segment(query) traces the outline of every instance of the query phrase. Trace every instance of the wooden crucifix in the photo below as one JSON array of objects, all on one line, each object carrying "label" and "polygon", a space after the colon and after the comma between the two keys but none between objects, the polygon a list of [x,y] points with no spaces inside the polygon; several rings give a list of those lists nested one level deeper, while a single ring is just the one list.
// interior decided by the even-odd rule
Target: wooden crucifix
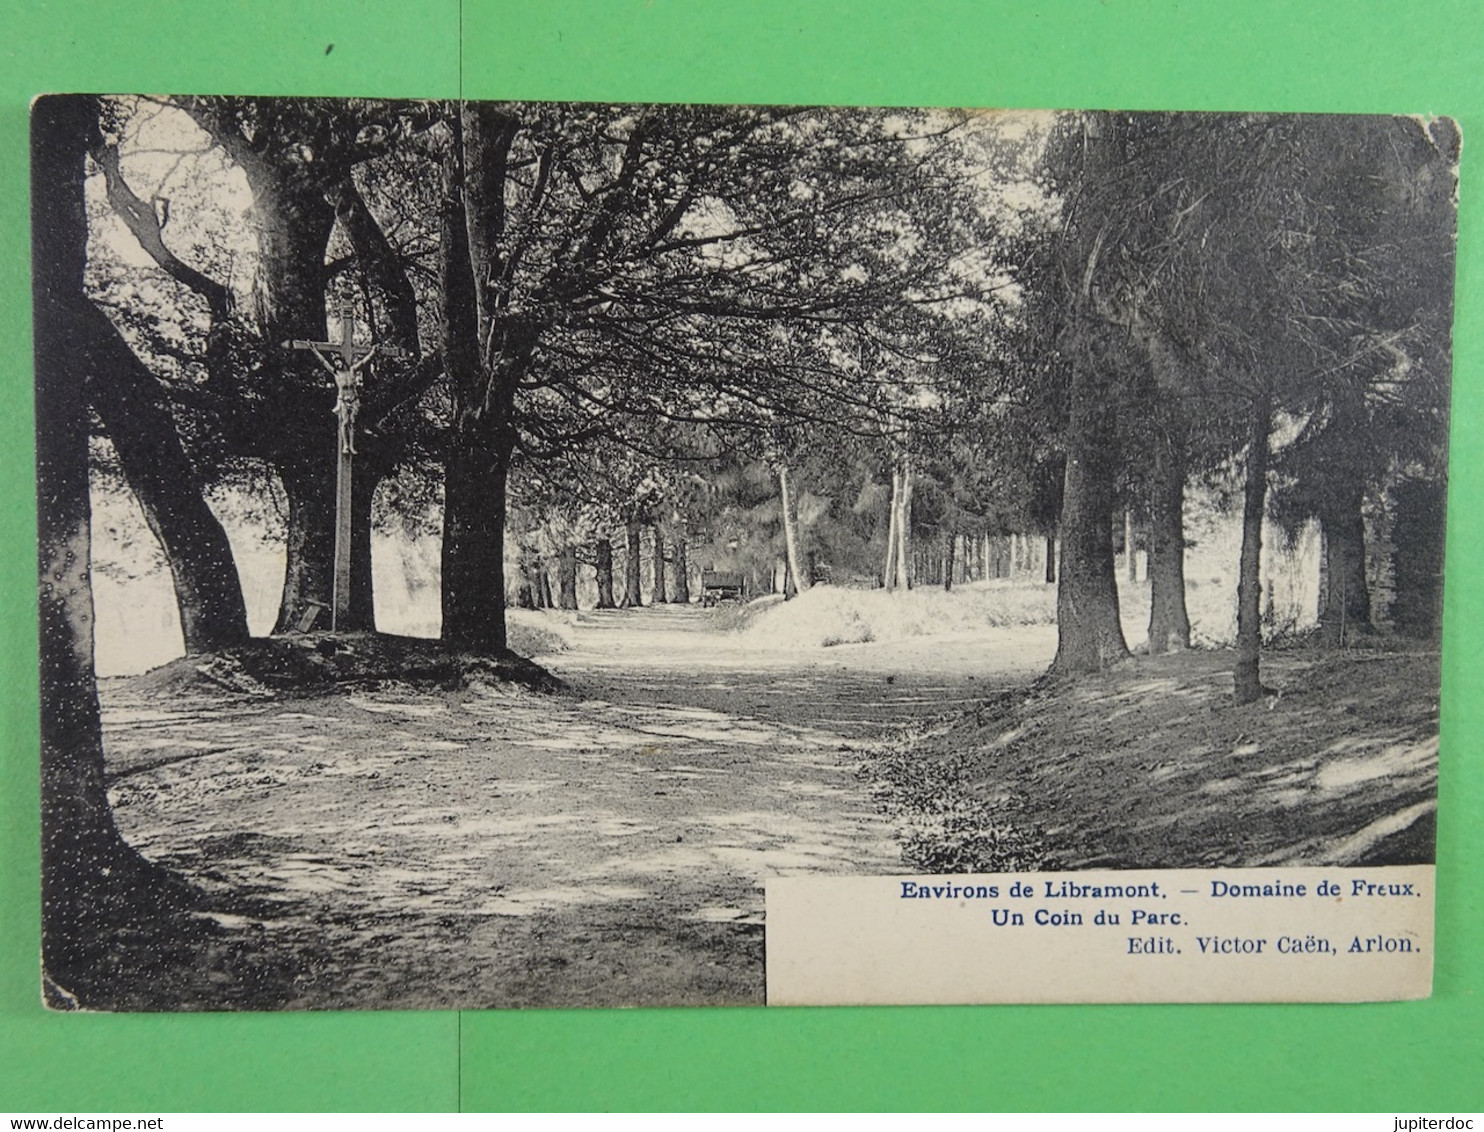
[{"label": "wooden crucifix", "polygon": [[356,453],[355,442],[356,421],[360,406],[361,370],[375,355],[402,356],[404,352],[390,347],[356,345],[354,341],[355,313],[353,302],[345,301],[336,306],[340,326],[339,341],[293,340],[284,344],[287,348],[309,350],[333,378],[338,396],[333,411],[338,419],[337,433],[336,514],[331,613],[331,631],[337,631],[348,622],[351,588],[351,513],[353,458]]}]

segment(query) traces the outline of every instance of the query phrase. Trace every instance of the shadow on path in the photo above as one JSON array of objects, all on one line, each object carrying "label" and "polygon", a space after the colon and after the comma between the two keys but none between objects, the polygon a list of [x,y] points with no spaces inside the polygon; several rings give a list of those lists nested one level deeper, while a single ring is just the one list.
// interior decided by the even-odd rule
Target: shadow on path
[{"label": "shadow on path", "polygon": [[900,851],[844,752],[884,728],[950,710],[1043,664],[1034,641],[1002,641],[1001,654],[1018,658],[997,686],[967,670],[994,642],[937,642],[908,650],[852,645],[804,656],[737,647],[701,609],[659,609],[579,616],[573,651],[540,659],[573,684],[578,698],[548,697],[501,685],[450,692],[403,686],[291,699],[176,697],[162,705],[129,679],[104,681],[105,740],[118,822],[133,845],[220,898],[209,919],[238,951],[259,952],[268,981],[249,994],[229,972],[162,977],[117,999],[138,1008],[559,1006],[762,1002],[762,878],[791,873],[884,873],[901,869]]}]

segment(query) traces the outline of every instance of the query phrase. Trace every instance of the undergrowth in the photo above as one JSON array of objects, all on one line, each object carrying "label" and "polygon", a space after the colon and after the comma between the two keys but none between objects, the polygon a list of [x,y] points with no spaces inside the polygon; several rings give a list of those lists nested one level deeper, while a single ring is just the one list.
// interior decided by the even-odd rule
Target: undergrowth
[{"label": "undergrowth", "polygon": [[873,795],[890,818],[899,823],[904,862],[916,871],[935,874],[1020,872],[1056,868],[1049,859],[1042,831],[1023,820],[1024,799],[1009,795],[994,798],[978,797],[963,787],[969,776],[966,760],[960,755],[925,759],[911,736],[868,756],[857,774],[870,783]]}]

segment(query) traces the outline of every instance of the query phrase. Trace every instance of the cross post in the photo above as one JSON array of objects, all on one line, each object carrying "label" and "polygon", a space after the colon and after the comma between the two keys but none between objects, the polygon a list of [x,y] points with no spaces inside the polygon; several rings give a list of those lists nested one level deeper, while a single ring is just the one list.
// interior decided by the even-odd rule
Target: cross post
[{"label": "cross post", "polygon": [[383,346],[361,346],[354,343],[355,319],[354,304],[342,301],[336,308],[340,326],[339,341],[292,340],[284,344],[286,348],[309,350],[332,376],[338,397],[333,410],[338,419],[336,441],[336,516],[331,607],[331,631],[339,631],[349,620],[351,588],[351,511],[356,422],[360,407],[361,369],[376,355],[403,356],[403,351]]}]

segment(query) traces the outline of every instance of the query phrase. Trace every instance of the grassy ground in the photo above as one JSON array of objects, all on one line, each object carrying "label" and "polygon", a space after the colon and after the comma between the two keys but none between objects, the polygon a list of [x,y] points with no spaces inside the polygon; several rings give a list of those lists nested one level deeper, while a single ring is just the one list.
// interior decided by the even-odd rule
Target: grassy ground
[{"label": "grassy ground", "polygon": [[1107,673],[1064,684],[1048,682],[992,701],[975,711],[914,731],[868,758],[862,772],[903,825],[908,863],[932,871],[993,871],[1024,868],[1167,867],[1412,863],[1432,861],[1436,790],[1438,654],[1431,652],[1363,651],[1327,653],[1295,649],[1266,655],[1263,678],[1281,694],[1241,708],[1231,702],[1231,654],[1224,650],[1131,660]]}]

